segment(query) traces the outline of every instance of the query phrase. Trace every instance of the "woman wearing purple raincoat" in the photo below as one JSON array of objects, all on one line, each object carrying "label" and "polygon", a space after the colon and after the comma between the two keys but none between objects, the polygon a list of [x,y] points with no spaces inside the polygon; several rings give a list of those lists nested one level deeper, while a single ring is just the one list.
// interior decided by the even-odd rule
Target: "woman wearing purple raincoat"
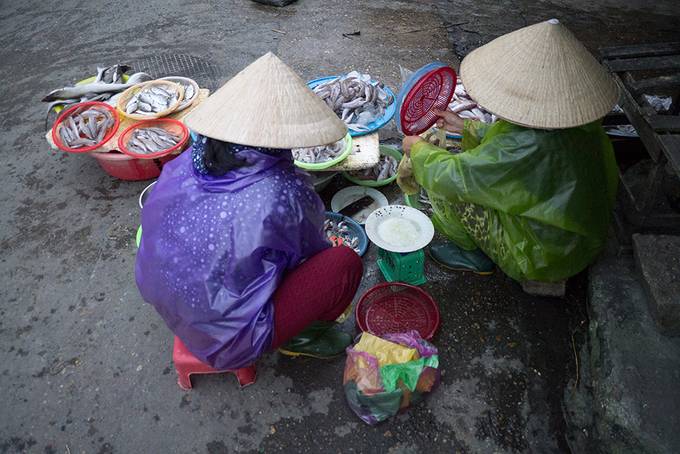
[{"label": "woman wearing purple raincoat", "polygon": [[364,271],[359,257],[348,247],[331,248],[323,233],[324,207],[305,174],[295,169],[289,148],[321,145],[339,140],[346,134],[346,127],[289,67],[270,52],[243,70],[188,115],[184,122],[199,135],[191,149],[166,165],[142,212],[143,233],[136,265],[137,284],[144,299],[155,307],[166,323],[196,357],[218,369],[235,369],[251,365],[265,351],[278,348],[285,353],[324,357],[338,355],[351,343],[351,336],[336,329],[333,322],[351,303]]}]

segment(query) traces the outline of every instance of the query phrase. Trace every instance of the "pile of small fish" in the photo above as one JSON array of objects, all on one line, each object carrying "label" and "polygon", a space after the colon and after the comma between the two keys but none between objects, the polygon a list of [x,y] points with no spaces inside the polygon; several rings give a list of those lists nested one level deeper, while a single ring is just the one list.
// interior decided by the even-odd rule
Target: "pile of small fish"
[{"label": "pile of small fish", "polygon": [[321,163],[329,161],[339,156],[345,149],[346,144],[345,137],[339,141],[329,145],[320,146],[305,148],[300,148],[292,149],[293,158],[297,161],[307,163]]},{"label": "pile of small fish", "polygon": [[70,148],[75,149],[92,146],[101,143],[105,135],[114,124],[115,120],[111,112],[104,108],[99,108],[93,107],[80,112],[75,112],[63,120],[59,129],[59,135],[63,144]]},{"label": "pile of small fish", "polygon": [[117,64],[112,66],[104,68],[97,68],[97,75],[94,82],[66,87],[60,89],[54,90],[42,99],[43,102],[49,102],[47,116],[56,106],[62,106],[89,101],[105,101],[110,99],[116,94],[121,92],[134,85],[151,80],[153,78],[145,73],[141,72],[135,73],[130,76],[127,82],[123,83],[123,75],[131,68],[127,65]]},{"label": "pile of small fish", "polygon": [[198,94],[193,84],[189,82],[187,82],[187,78],[181,77],[175,77],[171,76],[169,77],[165,77],[161,80],[167,80],[178,84],[182,86],[184,90],[182,100],[177,110],[181,110],[193,101],[196,95]]},{"label": "pile of small fish", "polygon": [[126,113],[129,114],[155,115],[168,109],[172,106],[176,104],[181,100],[178,93],[169,85],[165,88],[155,85],[146,86],[142,88],[130,98],[126,105]]},{"label": "pile of small fish", "polygon": [[157,127],[135,128],[125,147],[130,151],[140,154],[150,154],[160,152],[168,149],[178,144],[181,139],[181,136],[173,134],[165,129]]},{"label": "pile of small fish", "polygon": [[327,239],[335,246],[344,245],[353,249],[358,254],[360,253],[359,244],[359,237],[355,236],[353,232],[344,220],[337,222],[327,218],[324,223],[324,231]]},{"label": "pile of small fish", "polygon": [[355,171],[348,172],[352,177],[363,180],[370,180],[381,181],[390,178],[396,174],[398,166],[398,162],[394,157],[386,155],[381,155],[378,163],[371,168]]},{"label": "pile of small fish", "polygon": [[492,123],[496,121],[497,117],[479,106],[468,95],[461,81],[458,80],[453,98],[448,107],[450,111],[457,114],[462,118],[467,119],[478,120],[487,123]]},{"label": "pile of small fish", "polygon": [[352,71],[346,75],[320,84],[312,90],[321,97],[332,110],[347,124],[348,128],[358,132],[369,131],[367,125],[384,115],[386,108],[394,102],[394,98],[386,91],[383,82],[372,82],[370,75]]}]

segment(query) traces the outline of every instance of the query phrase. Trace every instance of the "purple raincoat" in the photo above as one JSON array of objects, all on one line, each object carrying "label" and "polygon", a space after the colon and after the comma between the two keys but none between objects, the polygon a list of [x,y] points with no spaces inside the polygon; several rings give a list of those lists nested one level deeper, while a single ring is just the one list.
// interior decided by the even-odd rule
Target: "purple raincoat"
[{"label": "purple raincoat", "polygon": [[305,175],[296,171],[289,150],[273,155],[246,148],[237,154],[251,165],[228,172],[222,178],[203,175],[193,168],[191,151],[187,151],[166,165],[142,212],[143,233],[136,264],[137,285],[144,299],[155,307],[170,328],[197,358],[218,369],[234,369],[249,365],[271,346],[274,307],[272,297],[286,271],[329,246],[323,233],[324,207]]}]

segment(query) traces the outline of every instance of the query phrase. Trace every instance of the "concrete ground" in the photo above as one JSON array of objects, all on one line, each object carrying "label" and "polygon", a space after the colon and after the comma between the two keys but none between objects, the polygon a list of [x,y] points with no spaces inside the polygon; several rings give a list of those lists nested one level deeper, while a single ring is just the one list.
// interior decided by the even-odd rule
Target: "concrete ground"
[{"label": "concrete ground", "polygon": [[[409,412],[374,428],[363,424],[346,406],[341,386],[343,358],[326,362],[267,355],[260,362],[257,384],[241,391],[231,376],[199,376],[191,393],[178,389],[171,359],[171,334],[152,308],[141,301],[133,280],[135,252],[132,238],[139,221],[136,197],[147,183],[118,181],[103,173],[92,158],[52,152],[43,139],[44,106],[38,101],[48,91],[74,81],[102,65],[136,60],[158,53],[179,53],[201,57],[219,66],[224,81],[261,54],[272,50],[307,78],[355,69],[369,72],[398,88],[400,65],[413,68],[436,59],[454,64],[472,48],[512,29],[557,15],[591,48],[604,45],[677,39],[678,13],[675,0],[655,2],[517,1],[339,1],[302,0],[281,10],[244,1],[149,1],[89,2],[65,1],[4,2],[0,19],[0,120],[2,152],[0,171],[0,297],[0,452],[88,453],[241,452],[568,452],[560,400],[566,383],[576,375],[575,354],[585,326],[586,276],[571,280],[564,301],[530,297],[500,273],[488,278],[444,272],[428,262],[426,288],[438,301],[444,318],[435,342],[441,350],[442,384],[432,396]],[[380,281],[373,249],[367,256],[363,290]],[[386,191],[392,202],[400,198],[394,188]],[[396,138],[393,127],[383,132],[383,138]],[[341,35],[357,31],[362,34],[349,39]]]}]

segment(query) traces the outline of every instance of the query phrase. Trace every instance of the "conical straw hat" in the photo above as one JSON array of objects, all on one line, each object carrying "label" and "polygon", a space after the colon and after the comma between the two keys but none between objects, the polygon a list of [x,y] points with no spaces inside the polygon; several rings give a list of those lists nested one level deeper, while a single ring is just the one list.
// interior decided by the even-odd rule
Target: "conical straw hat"
[{"label": "conical straw hat", "polygon": [[604,117],[617,102],[618,92],[615,83],[606,71],[568,29],[554,18],[504,35],[473,51],[461,63],[461,77],[468,94],[479,104],[496,115],[513,123],[529,127],[550,129],[580,126]]},{"label": "conical straw hat", "polygon": [[304,81],[288,66],[270,52],[261,57],[241,71],[184,118],[185,124],[194,131],[207,137],[238,144],[271,148],[288,148],[324,145],[338,141],[347,134],[347,127],[325,103],[307,87]]}]

